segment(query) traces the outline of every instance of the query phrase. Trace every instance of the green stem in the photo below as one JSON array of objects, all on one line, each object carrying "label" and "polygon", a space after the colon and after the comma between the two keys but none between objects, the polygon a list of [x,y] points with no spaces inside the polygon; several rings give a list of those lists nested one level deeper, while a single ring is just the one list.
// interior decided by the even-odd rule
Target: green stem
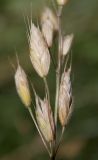
[{"label": "green stem", "polygon": [[55,154],[56,155],[60,147],[60,145],[62,141],[63,136],[65,129],[65,127],[62,127],[62,131],[61,134],[58,145],[56,149]]},{"label": "green stem", "polygon": [[60,76],[58,72],[56,74],[56,92],[55,105],[55,125],[57,128],[57,115],[58,105],[59,91],[59,80]]},{"label": "green stem", "polygon": [[58,27],[59,25],[58,34],[58,61],[57,66],[58,64],[56,74],[56,91],[55,106],[55,123],[57,129],[57,115],[58,107],[59,97],[59,93],[60,79],[60,73],[61,59],[62,45],[62,40],[61,25],[61,18],[62,8],[63,7],[59,6],[58,11],[57,18],[58,16]]},{"label": "green stem", "polygon": [[55,70],[56,70],[56,66],[53,55],[51,52],[51,49],[49,49],[51,59]]},{"label": "green stem", "polygon": [[48,98],[49,104],[50,102],[50,96],[49,89],[46,77],[43,78],[45,85],[45,87]]}]

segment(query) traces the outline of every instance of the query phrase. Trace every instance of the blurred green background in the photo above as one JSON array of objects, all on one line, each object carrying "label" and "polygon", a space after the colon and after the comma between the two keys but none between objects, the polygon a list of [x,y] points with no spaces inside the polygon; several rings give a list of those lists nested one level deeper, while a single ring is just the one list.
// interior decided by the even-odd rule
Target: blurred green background
[{"label": "blurred green background", "polygon": [[[29,59],[29,51],[27,39],[26,34],[26,26],[24,21],[24,17],[28,16],[30,19],[31,2],[32,4],[32,15],[34,22],[38,22],[39,16],[44,5],[52,6],[49,0],[0,0],[0,160],[30,160],[34,159],[39,160],[43,159],[48,159],[47,155],[45,151],[42,143],[37,133],[33,123],[27,111],[22,104],[16,93],[14,82],[14,73],[12,68],[9,62],[9,58],[12,63],[16,64],[15,51],[17,50],[21,64],[26,71],[26,72],[33,81],[38,93],[43,96],[43,83],[34,71]],[[62,20],[62,24],[65,34],[73,32],[75,36],[72,48],[73,60],[72,82],[73,86],[74,106],[74,111],[72,117],[64,135],[64,140],[62,146],[58,155],[58,160],[98,160],[98,0],[69,0],[69,3],[64,7]],[[52,67],[51,68],[50,75],[48,79],[50,87],[51,95],[51,99],[53,102],[55,81],[53,81],[54,77],[54,73]]]}]

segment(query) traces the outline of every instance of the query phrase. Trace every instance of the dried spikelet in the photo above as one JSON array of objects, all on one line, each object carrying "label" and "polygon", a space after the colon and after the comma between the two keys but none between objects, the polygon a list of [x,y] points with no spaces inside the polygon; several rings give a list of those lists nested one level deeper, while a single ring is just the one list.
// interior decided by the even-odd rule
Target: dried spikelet
[{"label": "dried spikelet", "polygon": [[53,38],[53,30],[54,32],[53,26],[50,20],[48,19],[43,23],[42,24],[42,32],[45,39],[49,48],[50,47],[52,46]]},{"label": "dried spikelet", "polygon": [[32,22],[30,32],[30,58],[33,66],[36,71],[39,75],[39,76],[43,77],[47,75],[49,70],[50,64],[50,56],[48,48],[46,42],[45,42],[43,37],[39,29],[40,28],[37,28]]},{"label": "dried spikelet", "polygon": [[72,34],[65,36],[63,42],[63,50],[62,54],[65,56],[66,56],[70,49],[72,44],[73,38],[74,37],[73,34]]},{"label": "dried spikelet", "polygon": [[41,19],[41,23],[44,23],[48,18],[50,22],[51,20],[51,22],[53,25],[54,30],[58,30],[58,22],[57,17],[51,9],[47,7],[45,7],[43,13],[42,11]]},{"label": "dried spikelet", "polygon": [[20,65],[19,64],[17,70],[15,74],[15,79],[16,89],[19,96],[23,103],[26,107],[30,107],[31,102],[31,98],[30,93],[29,86],[28,82],[27,77],[24,71]]},{"label": "dried spikelet", "polygon": [[65,5],[66,4],[68,0],[57,0],[58,5]]},{"label": "dried spikelet", "polygon": [[47,142],[49,142],[53,141],[54,137],[54,131],[55,133],[54,127],[54,123],[52,113],[51,108],[47,99],[46,97],[44,100],[41,100],[37,95],[36,97],[36,118],[40,129],[43,135]]},{"label": "dried spikelet", "polygon": [[60,87],[59,100],[59,112],[58,110],[59,114],[59,117],[61,125],[64,126],[67,124],[69,117],[71,113],[72,97],[71,89],[70,74],[70,70],[66,71],[68,72],[64,71],[64,73],[62,75]]},{"label": "dried spikelet", "polygon": [[46,41],[48,45],[48,47],[51,47],[52,46],[53,36],[53,32],[58,29],[58,24],[56,15],[53,13],[53,11],[48,8],[44,8],[44,12],[43,10],[41,17],[41,22],[42,32]]}]

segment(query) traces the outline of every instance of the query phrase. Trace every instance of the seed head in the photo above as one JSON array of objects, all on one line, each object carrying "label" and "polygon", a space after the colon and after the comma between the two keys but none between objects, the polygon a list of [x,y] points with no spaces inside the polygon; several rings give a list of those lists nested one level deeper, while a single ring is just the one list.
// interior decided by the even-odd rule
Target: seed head
[{"label": "seed head", "polygon": [[30,93],[29,86],[28,82],[27,77],[24,71],[20,65],[19,64],[17,70],[15,74],[15,79],[16,89],[19,96],[21,100],[26,107],[30,107],[31,102],[31,98]]},{"label": "seed head", "polygon": [[52,46],[53,36],[53,32],[58,29],[57,17],[56,16],[53,12],[53,11],[48,8],[45,8],[41,16],[41,22],[42,32],[45,39],[48,45],[48,47],[51,47]]},{"label": "seed head", "polygon": [[58,5],[62,5],[62,6],[66,4],[68,0],[57,0]]},{"label": "seed head", "polygon": [[60,87],[59,100],[59,109],[58,113],[59,111],[59,116],[60,122],[62,126],[66,126],[64,125],[67,124],[71,110],[72,98],[71,88],[70,75],[70,70],[66,71],[68,72],[64,71],[64,73],[62,75]]},{"label": "seed head", "polygon": [[39,127],[43,135],[47,142],[49,142],[53,141],[54,137],[54,131],[55,133],[54,127],[54,123],[52,113],[51,108],[47,99],[46,97],[44,100],[42,100],[38,97],[36,95],[36,116]]},{"label": "seed head", "polygon": [[50,56],[48,48],[46,43],[43,37],[41,32],[40,32],[39,28],[37,28],[32,22],[30,32],[30,58],[33,66],[36,71],[39,75],[41,77],[43,77],[47,75],[49,70],[50,64]]},{"label": "seed head", "polygon": [[73,38],[74,37],[73,34],[72,34],[65,36],[63,42],[63,50],[62,54],[65,56],[66,56],[70,49],[72,44]]}]

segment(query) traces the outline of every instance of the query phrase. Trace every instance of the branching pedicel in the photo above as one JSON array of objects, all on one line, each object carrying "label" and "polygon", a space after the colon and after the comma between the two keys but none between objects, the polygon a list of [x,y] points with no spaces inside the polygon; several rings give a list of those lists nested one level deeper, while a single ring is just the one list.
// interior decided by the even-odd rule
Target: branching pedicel
[{"label": "branching pedicel", "polygon": [[[56,10],[56,14],[53,13],[49,8],[45,8],[42,14],[41,19],[41,31],[38,26],[37,28],[31,21],[31,27],[30,25],[28,37],[30,50],[30,59],[33,66],[38,75],[42,78],[45,84],[45,91],[46,91],[44,100],[41,99],[37,94],[32,83],[32,86],[35,97],[35,102],[36,102],[35,106],[33,106],[35,109],[35,115],[32,111],[31,106],[31,93],[30,95],[29,85],[26,74],[18,62],[18,66],[17,70],[15,74],[15,82],[17,91],[22,101],[28,110],[38,131],[51,159],[51,160],[55,160],[62,138],[64,131],[69,119],[72,112],[72,91],[70,78],[71,70],[71,66],[70,64],[68,68],[68,58],[69,54],[68,53],[70,49],[72,42],[73,38],[73,34],[68,35],[64,37],[62,34],[61,25],[61,17],[63,6],[66,4],[67,0],[57,0],[57,2],[58,6]],[[52,47],[53,39],[54,32],[58,33],[58,53],[56,71],[56,93],[55,102],[54,113],[52,110],[50,100],[50,95],[46,77],[49,71],[50,65],[50,58],[54,63],[53,58],[54,60],[53,54],[51,57],[49,52],[49,48]],[[61,136],[59,140],[57,138],[57,126],[58,118],[59,116],[59,120],[62,127]]]}]

